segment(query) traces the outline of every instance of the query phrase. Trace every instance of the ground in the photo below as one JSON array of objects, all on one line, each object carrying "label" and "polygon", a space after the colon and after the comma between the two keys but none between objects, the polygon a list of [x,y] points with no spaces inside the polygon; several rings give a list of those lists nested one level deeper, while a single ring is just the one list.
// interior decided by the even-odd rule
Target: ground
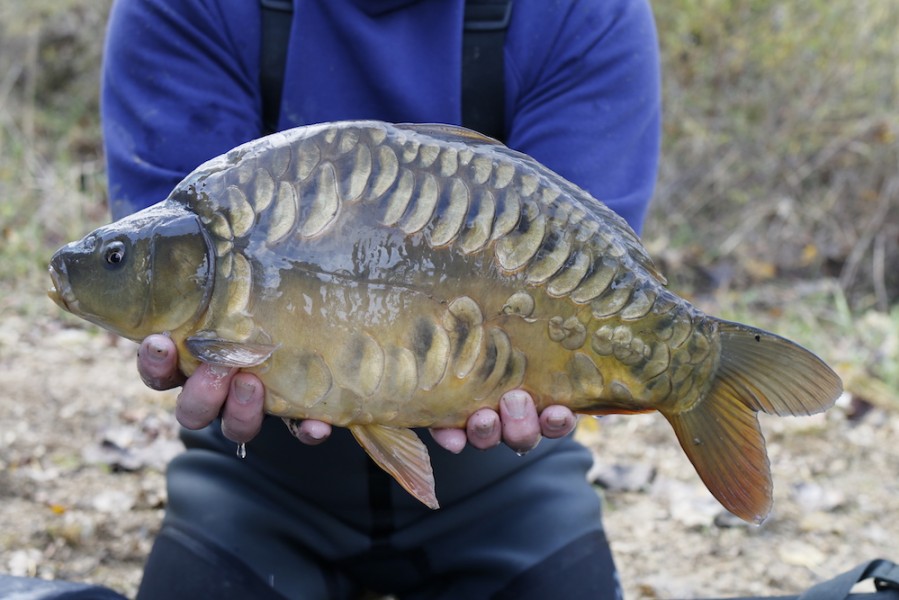
[{"label": "ground", "polygon": [[[596,452],[597,462],[592,475],[604,484],[596,488],[605,500],[605,524],[628,598],[719,597],[794,593],[873,557],[899,558],[899,538],[894,527],[899,520],[899,457],[894,442],[899,436],[899,412],[871,407],[862,417],[846,397],[831,412],[817,417],[763,420],[775,483],[775,508],[761,527],[749,526],[725,514],[705,490],[679,448],[666,422],[658,414],[586,420],[578,434]],[[61,315],[48,299],[35,296],[31,309],[3,319],[0,329],[0,446],[0,572],[102,583],[132,596],[165,508],[164,465],[180,449],[172,409],[174,394],[149,391],[138,379],[134,364],[135,346]]]}]

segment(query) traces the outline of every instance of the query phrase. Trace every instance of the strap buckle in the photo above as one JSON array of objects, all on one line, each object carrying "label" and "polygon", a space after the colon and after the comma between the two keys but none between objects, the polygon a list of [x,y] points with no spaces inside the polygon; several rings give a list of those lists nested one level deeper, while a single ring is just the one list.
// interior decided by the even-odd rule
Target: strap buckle
[{"label": "strap buckle", "polygon": [[512,6],[512,0],[501,0],[498,2],[486,2],[482,3],[472,2],[467,3],[465,12],[464,23],[464,29],[468,31],[494,31],[507,29],[511,18]]},{"label": "strap buckle", "polygon": [[293,12],[293,0],[260,0],[261,5],[264,9],[273,10],[281,12]]}]

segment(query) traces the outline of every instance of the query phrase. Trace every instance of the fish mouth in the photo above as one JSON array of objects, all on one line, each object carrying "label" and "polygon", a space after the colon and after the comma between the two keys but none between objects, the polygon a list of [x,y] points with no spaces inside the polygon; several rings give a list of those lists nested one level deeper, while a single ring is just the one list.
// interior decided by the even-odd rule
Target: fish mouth
[{"label": "fish mouth", "polygon": [[70,312],[77,314],[78,302],[68,282],[64,264],[55,260],[50,263],[49,273],[53,284],[47,293],[49,298],[62,308]]}]

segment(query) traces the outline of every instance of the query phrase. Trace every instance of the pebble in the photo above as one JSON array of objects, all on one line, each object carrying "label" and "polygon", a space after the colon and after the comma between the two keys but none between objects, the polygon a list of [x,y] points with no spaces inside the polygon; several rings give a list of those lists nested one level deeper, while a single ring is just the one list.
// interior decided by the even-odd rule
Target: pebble
[{"label": "pebble", "polygon": [[52,527],[48,528],[48,532],[55,537],[60,538],[65,541],[68,545],[75,547],[87,545],[94,539],[96,528],[94,521],[87,515],[83,513],[77,513],[67,512],[64,516],[61,523]]},{"label": "pebble", "polygon": [[610,491],[641,491],[647,489],[654,479],[656,472],[655,466],[643,463],[629,464],[619,463],[613,464],[596,461],[588,474],[588,480]]},{"label": "pebble", "polygon": [[688,484],[677,480],[660,477],[653,484],[651,490],[652,495],[667,503],[672,518],[683,526],[689,528],[704,528],[714,525],[715,519],[723,510],[721,506],[702,485]]},{"label": "pebble", "polygon": [[91,506],[99,512],[109,514],[126,512],[132,509],[136,503],[136,499],[133,494],[119,490],[106,490],[97,494],[91,501]]},{"label": "pebble", "polygon": [[133,472],[147,468],[159,470],[164,470],[169,461],[184,450],[183,443],[179,440],[160,436],[150,440],[136,425],[124,425],[106,431],[100,442],[88,445],[82,450],[82,458],[88,463],[109,465],[114,469]]},{"label": "pebble", "polygon": [[826,555],[816,547],[806,542],[798,540],[791,540],[779,545],[777,551],[778,555],[783,562],[791,565],[813,569],[818,567],[824,563],[826,559]]},{"label": "pebble", "polygon": [[9,574],[18,577],[36,577],[39,563],[42,557],[42,553],[38,550],[34,548],[26,548],[12,551],[9,556],[6,567]]},{"label": "pebble", "polygon": [[833,489],[826,488],[814,482],[801,482],[793,485],[791,492],[791,498],[803,512],[811,513],[816,512],[830,512],[843,506],[846,501],[846,496],[842,491]]}]

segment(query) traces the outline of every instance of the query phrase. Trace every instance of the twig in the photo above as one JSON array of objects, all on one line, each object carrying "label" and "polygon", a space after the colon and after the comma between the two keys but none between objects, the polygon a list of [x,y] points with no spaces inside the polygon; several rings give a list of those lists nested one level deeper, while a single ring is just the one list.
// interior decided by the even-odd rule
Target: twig
[{"label": "twig", "polygon": [[15,83],[21,75],[23,71],[23,65],[21,62],[17,62],[10,67],[0,82],[0,112],[5,112],[4,109]]},{"label": "twig", "polygon": [[890,207],[890,201],[899,180],[889,180],[883,187],[879,196],[878,206],[864,227],[858,240],[850,252],[840,276],[840,285],[844,290],[848,290],[854,281],[863,258],[878,232],[883,226]]},{"label": "twig", "polygon": [[886,232],[882,231],[875,237],[873,246],[872,269],[872,276],[877,306],[878,310],[885,312],[889,309],[888,300],[885,278]]}]

